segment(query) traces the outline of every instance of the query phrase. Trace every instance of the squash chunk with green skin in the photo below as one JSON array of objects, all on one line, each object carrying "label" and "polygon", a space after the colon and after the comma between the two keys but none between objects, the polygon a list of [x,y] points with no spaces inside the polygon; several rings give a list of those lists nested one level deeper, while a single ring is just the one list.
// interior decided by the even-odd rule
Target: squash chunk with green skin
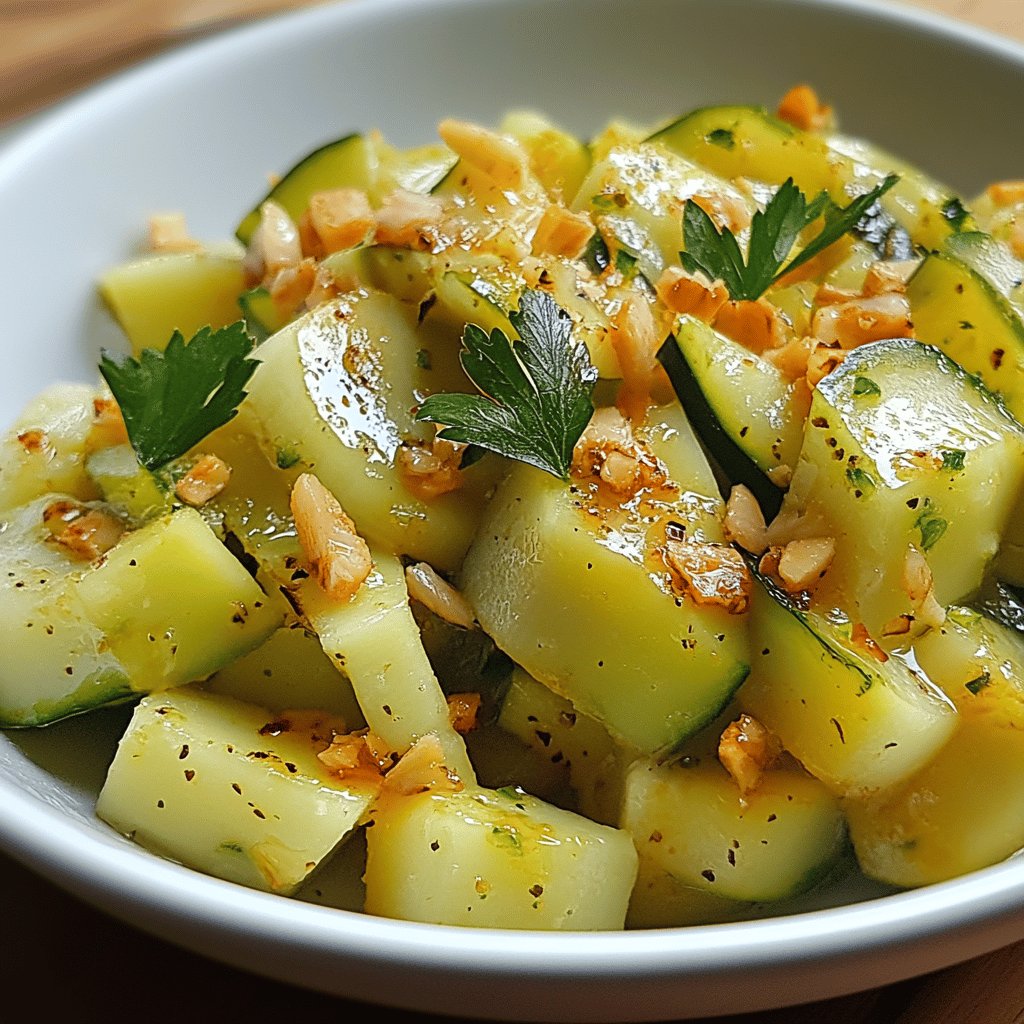
[{"label": "squash chunk with green skin", "polygon": [[228,662],[255,648],[280,625],[281,620],[258,585],[218,539],[196,510],[182,509],[126,535],[96,567],[83,574],[75,589],[87,618],[104,634],[106,646],[141,690],[164,688],[204,678]]},{"label": "squash chunk with green skin", "polygon": [[859,348],[817,385],[808,417],[799,461],[775,528],[783,541],[798,537],[833,537],[836,557],[813,595],[818,608],[839,607],[877,639],[902,615],[919,615],[921,594],[913,597],[906,581],[908,551],[917,550],[926,560],[934,581],[934,597],[944,606],[975,592],[998,548],[1024,484],[1024,430],[986,389],[936,349],[907,339],[879,342]]},{"label": "squash chunk with green skin", "polygon": [[679,406],[653,408],[640,435],[668,470],[665,497],[653,496],[632,510],[604,504],[588,482],[568,485],[528,466],[517,466],[501,484],[484,517],[461,574],[463,589],[483,628],[514,661],[585,714],[598,719],[613,736],[645,753],[666,754],[719,713],[747,673],[746,616],[677,596],[657,554],[670,521],[690,539],[714,542],[722,539],[721,504],[709,467]]},{"label": "squash chunk with green skin", "polygon": [[282,720],[266,709],[187,686],[145,698],[135,712],[109,770],[97,804],[97,816],[150,850],[200,871],[247,886],[289,895],[324,862],[361,820],[380,787],[377,773],[351,773],[342,780],[315,756],[329,745],[335,723],[323,713]]},{"label": "squash chunk with green skin", "polygon": [[628,834],[547,804],[518,790],[469,789],[446,795],[430,793],[392,797],[373,809],[373,827],[367,830],[366,912],[382,916],[430,923],[498,928],[589,931],[622,928],[637,868],[637,857]]},{"label": "squash chunk with green skin", "polygon": [[751,605],[750,619],[752,659],[751,674],[737,696],[738,704],[779,737],[785,747],[811,773],[839,795],[864,795],[898,784],[926,764],[952,736],[958,724],[955,709],[940,691],[896,656],[876,655],[854,641],[852,627],[811,611],[801,611],[769,582],[762,579]]},{"label": "squash chunk with green skin", "polygon": [[169,252],[149,256],[112,268],[104,273],[99,282],[100,293],[129,340],[136,356],[145,348],[163,350],[176,329],[187,339],[203,327],[221,328],[240,319],[239,297],[244,289],[241,252]]},{"label": "squash chunk with green skin", "polygon": [[[414,422],[413,409],[427,393],[468,389],[454,346],[441,343],[416,330],[415,311],[390,296],[358,292],[343,296],[310,312],[263,343],[255,354],[261,363],[251,380],[247,404],[258,420],[268,454],[294,452],[300,468],[310,470],[335,494],[366,540],[382,548],[425,560],[442,570],[458,565],[471,539],[483,489],[487,488],[487,468],[479,465],[466,474],[465,487],[425,502],[416,497],[405,487],[395,461],[403,442],[429,441],[434,428]],[[430,358],[416,357],[425,350]]]},{"label": "squash chunk with green skin", "polygon": [[945,625],[922,636],[913,646],[919,664],[958,707],[958,730],[930,763],[900,786],[866,801],[846,801],[854,848],[863,871],[871,877],[899,886],[915,886],[945,880],[997,863],[1024,846],[1024,645],[1020,634],[971,609],[949,608]]},{"label": "squash chunk with green skin", "polygon": [[93,400],[97,393],[95,388],[86,385],[60,384],[47,388],[26,405],[13,426],[0,440],[0,511],[16,508],[48,493],[60,493],[84,500],[97,499],[101,493],[85,471],[87,438],[94,419]]},{"label": "squash chunk with green skin", "polygon": [[712,758],[695,765],[679,763],[662,767],[645,760],[636,762],[627,774],[621,826],[631,832],[648,877],[657,869],[686,885],[726,899],[744,902],[778,901],[804,892],[831,870],[845,847],[845,824],[839,801],[823,784],[798,767],[767,769],[756,788],[744,795],[726,770]]}]

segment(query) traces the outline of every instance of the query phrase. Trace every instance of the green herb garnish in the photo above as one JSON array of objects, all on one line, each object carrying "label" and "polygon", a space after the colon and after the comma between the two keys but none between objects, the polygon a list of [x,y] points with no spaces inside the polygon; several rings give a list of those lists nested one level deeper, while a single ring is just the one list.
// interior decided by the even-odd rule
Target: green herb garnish
[{"label": "green herb garnish", "polygon": [[969,217],[969,214],[958,197],[950,197],[942,207],[942,215],[953,227],[955,231],[961,231]]},{"label": "green herb garnish", "polygon": [[915,521],[915,526],[920,532],[922,549],[926,551],[935,545],[945,532],[948,526],[947,520],[933,513],[926,502],[925,507]]},{"label": "green herb garnish", "polygon": [[[685,251],[680,253],[681,264],[690,273],[701,272],[711,280],[722,279],[733,300],[755,300],[780,278],[817,255],[853,228],[876,201],[897,182],[897,175],[890,175],[877,187],[853,200],[846,207],[838,207],[824,191],[810,203],[790,177],[782,184],[762,211],[758,210],[753,217],[746,261],[734,234],[726,227],[720,232],[708,214],[693,200],[686,202],[683,221]],[[825,218],[820,233],[790,260],[790,254],[801,232],[820,216]]]},{"label": "green herb garnish", "polygon": [[175,331],[164,352],[145,348],[137,359],[129,356],[120,361],[103,352],[99,368],[122,412],[130,440],[142,466],[153,471],[185,453],[215,429],[231,420],[247,393],[244,388],[259,362],[249,357],[255,344],[242,320],[221,329],[201,328],[187,344],[179,331]]},{"label": "green herb garnish", "polygon": [[857,491],[864,492],[869,492],[875,489],[876,483],[872,475],[868,472],[858,467],[852,467],[847,469],[846,474],[848,481]]},{"label": "green herb garnish", "polygon": [[943,450],[941,454],[943,469],[950,471],[960,471],[964,470],[966,451],[957,449],[951,449],[949,450]]},{"label": "green herb garnish", "polygon": [[704,137],[708,143],[727,150],[732,150],[735,146],[735,139],[734,134],[731,130],[723,128],[715,128]]},{"label": "green herb garnish", "polygon": [[592,393],[598,376],[585,345],[572,341],[572,320],[546,292],[526,290],[521,297],[519,309],[508,316],[520,339],[513,344],[499,328],[489,334],[472,323],[464,329],[460,361],[467,375],[482,394],[436,394],[423,402],[415,418],[443,425],[439,438],[473,444],[503,456],[529,464],[567,481],[575,445],[593,414]]},{"label": "green herb garnish", "polygon": [[975,696],[990,683],[991,679],[989,671],[985,670],[977,677],[965,683],[965,688]]},{"label": "green herb garnish", "polygon": [[637,256],[625,249],[620,248],[616,253],[615,258],[615,268],[617,272],[627,279],[631,278],[636,272]]},{"label": "green herb garnish", "polygon": [[879,396],[881,392],[879,385],[873,380],[867,377],[861,376],[856,376],[854,380],[853,389],[853,394],[860,397],[873,396]]}]

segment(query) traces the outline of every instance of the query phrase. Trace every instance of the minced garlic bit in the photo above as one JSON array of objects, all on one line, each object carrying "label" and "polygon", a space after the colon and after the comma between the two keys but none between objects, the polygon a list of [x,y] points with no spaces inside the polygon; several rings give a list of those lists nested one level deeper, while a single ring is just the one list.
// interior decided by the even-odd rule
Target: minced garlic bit
[{"label": "minced garlic bit", "polygon": [[369,548],[340,504],[315,475],[304,473],[297,478],[291,492],[290,503],[300,544],[320,586],[326,593],[337,600],[347,600],[353,596],[371,572],[373,565]]},{"label": "minced garlic bit", "polygon": [[317,280],[317,266],[315,260],[305,256],[298,264],[283,267],[273,275],[268,284],[268,290],[277,309],[291,314],[306,304]]},{"label": "minced garlic bit", "polygon": [[195,507],[200,507],[218,495],[229,483],[231,476],[231,468],[216,455],[208,454],[202,456],[177,483],[175,490],[177,497],[186,504]]},{"label": "minced garlic bit", "polygon": [[447,697],[448,713],[449,719],[453,727],[458,733],[463,735],[474,730],[479,727],[479,714],[482,703],[482,699],[480,693],[469,692],[452,694]]},{"label": "minced garlic bit", "polygon": [[689,273],[681,267],[669,266],[663,271],[654,287],[659,299],[667,308],[677,313],[691,315],[707,323],[711,323],[729,299],[729,292],[722,281],[711,282],[701,273]]},{"label": "minced garlic bit", "polygon": [[777,108],[777,114],[779,118],[802,130],[809,131],[823,131],[831,126],[833,119],[833,109],[822,102],[813,88],[806,84],[797,84],[784,95]]},{"label": "minced garlic bit", "polygon": [[288,212],[279,204],[271,199],[262,204],[260,211],[260,222],[254,241],[258,249],[264,270],[265,279],[271,281],[280,270],[298,265],[303,258],[298,228]]},{"label": "minced garlic bit", "polygon": [[866,273],[861,293],[866,297],[871,297],[888,293],[904,294],[910,277],[919,263],[916,259],[905,261],[878,261],[870,265]]},{"label": "minced garlic bit", "polygon": [[889,659],[888,655],[871,636],[863,623],[854,623],[851,630],[851,642],[872,658],[882,664],[886,663]]},{"label": "minced garlic bit", "polygon": [[521,190],[528,179],[529,165],[527,154],[521,145],[514,139],[478,125],[455,119],[444,119],[439,124],[438,131],[441,138],[456,154],[491,180],[498,189]]},{"label": "minced garlic bit", "polygon": [[657,352],[663,340],[663,335],[649,301],[639,294],[630,294],[612,316],[609,337],[619,365],[623,381],[617,401],[628,415],[641,419],[650,403],[651,390],[660,367],[657,361]]},{"label": "minced garlic bit", "polygon": [[573,452],[572,473],[574,477],[594,480],[621,500],[635,495],[642,489],[664,484],[667,480],[666,468],[635,438],[629,421],[616,407],[603,407],[596,410],[576,445]]},{"label": "minced garlic bit", "polygon": [[98,396],[93,401],[94,418],[88,433],[86,447],[91,451],[96,451],[101,449],[130,443],[125,422],[119,406],[113,398]]},{"label": "minced garlic bit", "polygon": [[814,346],[808,356],[806,375],[807,384],[811,387],[815,386],[826,376],[839,366],[845,359],[847,353],[844,349],[828,345],[821,342],[815,342]]},{"label": "minced garlic bit", "polygon": [[743,484],[733,486],[726,504],[724,523],[727,537],[749,552],[759,555],[767,548],[767,527],[763,513],[753,493]]},{"label": "minced garlic bit", "polygon": [[814,537],[790,541],[783,549],[778,564],[778,574],[787,590],[796,592],[812,590],[824,576],[831,564],[835,555],[836,547],[835,540],[830,537]]},{"label": "minced garlic bit", "polygon": [[177,212],[153,214],[148,220],[149,247],[154,252],[193,252],[202,249],[201,243],[190,236],[184,214]]},{"label": "minced garlic bit", "polygon": [[585,213],[571,211],[559,204],[549,204],[545,210],[535,230],[532,241],[532,251],[534,255],[545,254],[575,259],[582,254],[596,229],[594,224]]},{"label": "minced garlic bit", "polygon": [[726,544],[681,540],[669,538],[661,549],[662,558],[669,571],[674,588],[682,595],[688,596],[699,606],[722,606],[731,614],[744,614],[748,609],[753,588],[753,579],[743,557],[737,550]]},{"label": "minced garlic bit", "polygon": [[911,600],[915,613],[915,620],[926,626],[939,627],[945,622],[945,611],[935,598],[933,575],[924,554],[911,544],[907,551],[904,562],[902,579],[904,591]]},{"label": "minced garlic bit", "polygon": [[429,792],[460,792],[464,787],[462,780],[444,764],[444,750],[438,737],[432,733],[428,733],[417,740],[400,758],[397,763],[386,775],[384,781],[384,792],[393,795],[406,796]]},{"label": "minced garlic bit", "polygon": [[421,562],[406,566],[405,573],[409,596],[446,621],[466,629],[473,629],[477,623],[472,609],[462,594],[434,570],[428,563]]},{"label": "minced garlic bit", "polygon": [[314,193],[310,198],[308,212],[310,225],[317,236],[326,254],[351,248],[366,241],[375,230],[376,220],[365,191],[353,188],[340,188]]},{"label": "minced garlic bit", "polygon": [[365,732],[334,734],[329,747],[317,754],[318,759],[331,771],[343,777],[358,770],[368,770],[381,772],[380,766],[373,756],[367,743]]},{"label": "minced garlic bit", "polygon": [[762,354],[767,350],[780,347],[787,341],[785,320],[779,310],[766,299],[730,301],[723,304],[714,319],[713,327],[718,331],[756,354]]},{"label": "minced garlic bit", "polygon": [[728,725],[721,735],[718,747],[718,758],[737,784],[743,796],[754,790],[760,782],[764,772],[771,767],[781,754],[783,749],[779,739],[754,718],[743,713],[739,718]]},{"label": "minced garlic bit", "polygon": [[467,445],[445,440],[435,436],[431,445],[405,441],[396,453],[395,464],[402,482],[409,491],[421,499],[427,501],[461,488],[465,479],[460,465]]},{"label": "minced garlic bit", "polygon": [[98,509],[90,509],[65,500],[51,503],[44,511],[43,518],[55,541],[71,556],[80,560],[94,561],[113,548],[120,540],[124,532],[124,525],[119,519]]},{"label": "minced garlic bit", "polygon": [[444,204],[440,197],[415,193],[400,188],[384,197],[376,214],[377,226],[374,240],[378,245],[424,250],[430,250],[437,242],[444,213]]},{"label": "minced garlic bit", "polygon": [[812,319],[812,334],[823,343],[849,349],[878,340],[915,336],[909,300],[904,294],[889,291],[882,294],[819,306]]}]

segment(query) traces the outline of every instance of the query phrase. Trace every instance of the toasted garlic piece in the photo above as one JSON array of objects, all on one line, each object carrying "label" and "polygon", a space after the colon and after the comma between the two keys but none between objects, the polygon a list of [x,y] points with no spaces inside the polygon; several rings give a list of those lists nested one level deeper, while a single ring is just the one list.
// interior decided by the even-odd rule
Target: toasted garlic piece
[{"label": "toasted garlic piece", "polygon": [[822,131],[831,125],[833,112],[831,107],[822,102],[813,88],[805,84],[798,84],[789,90],[782,98],[777,109],[778,117],[798,128],[807,131]]},{"label": "toasted garlic piece", "polygon": [[462,594],[431,567],[428,563],[420,562],[406,567],[405,576],[410,597],[447,622],[469,629],[475,628],[476,620],[472,609]]},{"label": "toasted garlic piece", "polygon": [[935,598],[933,575],[924,554],[911,544],[905,556],[902,579],[904,590],[913,604],[916,613],[915,619],[925,625],[935,627],[941,626],[945,620],[945,611]]},{"label": "toasted garlic piece", "polygon": [[881,294],[817,308],[812,320],[812,333],[821,342],[849,349],[874,341],[891,338],[914,337],[914,331],[909,300],[903,295],[891,291]]},{"label": "toasted garlic piece", "polygon": [[733,486],[726,504],[724,523],[727,537],[745,550],[758,555],[762,554],[768,546],[766,520],[754,494],[743,484]]},{"label": "toasted garlic piece", "polygon": [[287,312],[293,312],[305,304],[315,285],[317,276],[316,262],[311,258],[303,258],[298,264],[281,268],[272,277],[268,290],[276,306]]},{"label": "toasted garlic piece", "polygon": [[99,396],[93,400],[94,418],[87,437],[87,448],[91,451],[130,443],[125,422],[119,406],[113,398]]},{"label": "toasted garlic piece", "polygon": [[435,437],[431,445],[406,441],[397,451],[395,461],[402,482],[409,491],[424,501],[433,499],[462,487],[464,480],[461,464],[466,445]]},{"label": "toasted garlic piece", "polygon": [[200,250],[202,246],[198,241],[191,237],[188,231],[185,216],[179,212],[153,214],[148,220],[148,228],[149,248],[154,252],[188,252]]},{"label": "toasted garlic piece", "polygon": [[752,577],[742,555],[728,544],[686,541],[669,538],[661,550],[662,556],[677,592],[688,596],[698,605],[723,607],[731,614],[744,614],[748,609],[753,588]]},{"label": "toasted garlic piece", "polygon": [[1007,180],[990,184],[986,190],[986,194],[996,206],[1010,206],[1024,202],[1024,180]]},{"label": "toasted garlic piece", "polygon": [[663,271],[655,285],[656,292],[660,300],[668,309],[681,314],[689,314],[707,323],[711,323],[728,300],[728,292],[723,282],[719,281],[710,282],[703,274],[690,274],[681,267],[669,266]]},{"label": "toasted garlic piece", "polygon": [[353,247],[365,241],[375,229],[376,220],[365,191],[354,188],[341,188],[315,193],[309,199],[309,221],[326,253],[332,253]]},{"label": "toasted garlic piece", "polygon": [[754,718],[743,713],[738,719],[728,725],[720,737],[718,748],[718,758],[737,784],[742,794],[746,794],[754,790],[760,782],[764,772],[769,769],[782,753],[782,745],[778,738]]},{"label": "toasted garlic piece", "polygon": [[479,728],[479,712],[482,705],[482,699],[480,693],[468,692],[452,694],[447,697],[449,719],[454,729],[462,735]]},{"label": "toasted garlic piece", "polygon": [[328,595],[339,601],[351,598],[370,574],[373,563],[367,544],[357,532],[354,524],[337,500],[314,474],[304,473],[297,478],[291,492],[290,505],[300,544],[320,586]]},{"label": "toasted garlic piece", "polygon": [[890,658],[870,635],[864,623],[855,623],[851,630],[851,642],[872,658],[882,664],[886,663]]},{"label": "toasted garlic piece", "polygon": [[836,548],[835,540],[830,537],[815,537],[795,540],[785,545],[780,557],[777,571],[788,591],[809,591],[820,581],[832,563]]},{"label": "toasted garlic piece", "polygon": [[888,293],[905,294],[907,283],[919,261],[915,260],[897,261],[878,261],[870,265],[867,271],[861,293],[866,297],[871,297]]},{"label": "toasted garlic piece", "polygon": [[521,145],[514,139],[469,122],[453,119],[444,119],[439,124],[438,131],[443,141],[459,156],[493,181],[499,189],[521,190],[528,179],[529,167],[527,155]]},{"label": "toasted garlic piece", "polygon": [[414,193],[402,189],[398,189],[384,197],[376,216],[377,222],[375,240],[376,244],[429,251],[434,245],[439,233],[439,228],[444,212],[444,203],[439,197]]},{"label": "toasted garlic piece", "polygon": [[550,204],[545,210],[535,230],[532,241],[532,254],[546,254],[574,259],[582,254],[596,229],[594,224],[585,213],[571,211],[559,204]]},{"label": "toasted garlic piece", "polygon": [[175,490],[177,497],[186,504],[196,507],[204,505],[222,491],[231,479],[231,468],[215,454],[206,454],[178,481]]},{"label": "toasted garlic piece", "polygon": [[123,535],[124,527],[120,520],[102,511],[75,506],[69,509],[69,502],[56,502],[44,511],[44,520],[54,536],[55,541],[69,554],[78,559],[92,561],[97,559],[115,546]]},{"label": "toasted garlic piece", "polygon": [[431,791],[444,792],[457,792],[463,789],[464,785],[457,775],[444,764],[444,750],[438,737],[432,733],[428,733],[417,740],[401,757],[398,762],[384,777],[384,791],[392,795],[407,796]]},{"label": "toasted garlic piece", "polygon": [[787,342],[785,323],[778,309],[765,299],[760,298],[756,300],[727,301],[720,309],[714,319],[714,328],[757,355],[781,346]]},{"label": "toasted garlic piece", "polygon": [[806,379],[809,386],[813,387],[843,362],[847,353],[842,348],[834,347],[818,342],[809,353],[806,372]]},{"label": "toasted garlic piece", "polygon": [[261,257],[266,280],[272,280],[277,273],[285,268],[297,266],[303,258],[298,228],[292,218],[282,206],[272,199],[262,203],[256,243]]}]

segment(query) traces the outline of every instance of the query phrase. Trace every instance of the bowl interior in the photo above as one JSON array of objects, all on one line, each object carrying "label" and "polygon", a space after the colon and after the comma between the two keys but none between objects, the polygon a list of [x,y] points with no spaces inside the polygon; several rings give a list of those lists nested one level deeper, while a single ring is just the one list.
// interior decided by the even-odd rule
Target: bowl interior
[{"label": "bowl interior", "polygon": [[[451,115],[493,124],[510,108],[534,107],[586,137],[614,116],[651,124],[704,104],[734,102],[773,105],[791,84],[809,81],[836,107],[844,132],[865,136],[916,162],[969,197],[991,180],[1018,176],[1024,164],[1024,134],[1008,130],[1006,113],[1024,99],[1024,55],[1012,45],[898,10],[822,0],[513,0],[352,0],[286,17],[181,50],[63,105],[0,156],[0,218],[9,252],[4,275],[6,372],[0,375],[0,397],[9,416],[43,386],[57,378],[94,380],[98,348],[122,344],[93,291],[99,272],[137,251],[148,214],[181,209],[196,236],[211,240],[229,237],[237,220],[264,193],[267,177],[329,139],[374,127],[399,146],[434,141],[437,121]],[[724,926],[734,941],[709,954],[708,928],[647,936],[647,963],[635,957],[639,936],[610,936],[600,945],[560,936],[561,945],[516,943],[515,973],[538,981],[519,1016],[537,1020],[554,1005],[536,1001],[590,965],[628,955],[616,976],[625,987],[572,1008],[578,1019],[650,1019],[680,1015],[679,984],[704,985],[688,1004],[693,1013],[748,1009],[866,986],[976,954],[1015,935],[981,928],[1024,896],[1024,880],[1014,868],[998,868],[978,880],[938,887],[933,899],[894,897],[861,906],[881,909],[872,921],[830,911],[801,918],[785,933],[752,925]],[[35,733],[0,736],[0,795],[11,798],[0,814],[0,841],[115,912],[114,882],[88,851],[102,848],[111,865],[154,860],[111,834],[93,816],[93,803],[127,713],[111,710]],[[728,988],[715,982],[772,949],[782,967],[882,946],[872,927],[898,920],[904,927],[889,934],[931,939],[956,920],[980,925],[956,952],[935,947],[929,957],[879,962],[831,982],[808,969],[805,990]],[[391,953],[360,943],[360,918],[339,914],[282,934],[289,945],[346,937],[345,956],[425,962],[431,944],[459,951],[463,972],[509,977],[470,933],[439,939],[439,930],[384,923]],[[229,925],[194,905],[200,894],[184,872],[155,871],[123,900],[155,910],[142,924],[187,937],[189,923],[236,937],[267,910],[265,897],[206,879],[244,919]],[[438,1011],[502,1017],[509,1006],[456,1004],[444,987],[422,981],[388,1000]],[[882,888],[853,885],[786,910],[806,910],[884,895]],[[292,979],[373,1000],[361,981],[314,973]],[[343,887],[318,898],[357,908],[359,893]],[[628,984],[647,986],[640,1006]],[[553,967],[551,949],[565,957]]]}]

